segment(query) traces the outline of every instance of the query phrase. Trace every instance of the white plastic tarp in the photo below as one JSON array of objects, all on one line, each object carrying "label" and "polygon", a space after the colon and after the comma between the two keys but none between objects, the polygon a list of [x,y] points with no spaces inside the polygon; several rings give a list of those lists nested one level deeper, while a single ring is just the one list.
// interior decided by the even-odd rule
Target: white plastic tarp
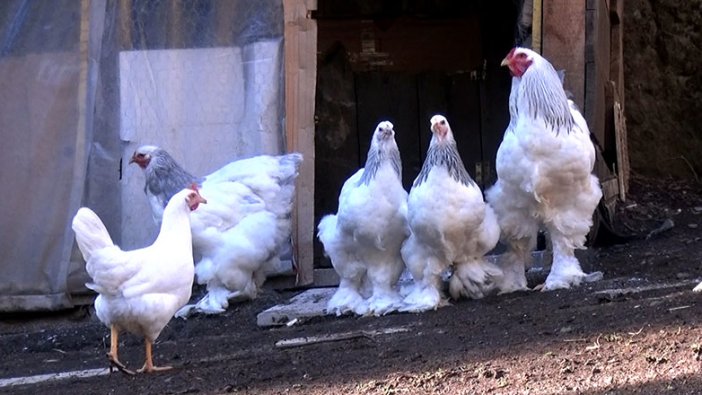
[{"label": "white plastic tarp", "polygon": [[86,274],[70,228],[71,218],[82,204],[96,210],[116,242],[127,249],[150,244],[156,232],[143,191],[143,177],[136,165],[127,165],[133,151],[140,144],[156,144],[167,149],[193,174],[204,175],[233,159],[283,151],[282,55],[283,23],[282,0],[55,0],[51,1],[7,0],[0,1],[0,181],[5,189],[5,200],[0,207],[0,312],[60,309],[74,305],[71,296],[83,291]]}]

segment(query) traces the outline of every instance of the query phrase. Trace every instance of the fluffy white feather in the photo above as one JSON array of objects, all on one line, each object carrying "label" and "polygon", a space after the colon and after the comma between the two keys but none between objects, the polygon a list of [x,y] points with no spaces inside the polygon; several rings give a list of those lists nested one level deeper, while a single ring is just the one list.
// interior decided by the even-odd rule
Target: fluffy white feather
[{"label": "fluffy white feather", "polygon": [[602,195],[598,180],[592,173],[595,160],[595,152],[586,122],[573,103],[568,100],[557,73],[548,61],[533,51],[522,48],[514,48],[503,62],[513,75],[512,88],[509,101],[510,111],[510,122],[497,153],[496,168],[499,181],[487,191],[487,198],[497,213],[504,240],[509,249],[505,255],[502,268],[505,274],[500,285],[501,293],[527,289],[525,270],[530,264],[531,252],[534,248],[539,227],[543,226],[548,230],[553,246],[553,266],[542,289],[548,290],[578,286],[586,276],[574,254],[574,248],[583,248],[586,236],[592,224],[592,215]]},{"label": "fluffy white feather", "polygon": [[136,163],[144,170],[146,178],[145,191],[152,205],[153,216],[158,220],[159,209],[169,198],[175,189],[193,183],[201,184],[201,193],[208,198],[208,205],[192,214],[193,247],[197,262],[195,270],[198,284],[207,285],[207,294],[195,304],[185,306],[175,315],[184,318],[195,312],[214,314],[225,311],[231,299],[254,299],[267,275],[275,272],[279,264],[279,256],[287,246],[291,232],[291,213],[295,190],[295,181],[302,158],[298,153],[275,156],[263,155],[231,162],[203,179],[194,177],[180,167],[166,151],[154,146],[141,146],[134,154],[131,161]]},{"label": "fluffy white feather", "polygon": [[401,253],[415,281],[414,287],[405,298],[403,311],[421,311],[435,309],[443,304],[441,275],[448,267],[453,267],[453,274],[448,285],[451,296],[456,299],[462,296],[480,298],[493,289],[496,279],[502,275],[498,267],[484,260],[484,255],[494,247],[498,241],[500,232],[494,212],[484,201],[481,190],[468,174],[458,153],[452,131],[445,117],[438,115],[431,118],[432,138],[426,160],[409,194],[408,213],[411,234],[402,247]]},{"label": "fluffy white feather", "polygon": [[85,285],[99,293],[95,301],[96,313],[101,322],[112,328],[111,351],[108,356],[113,364],[124,371],[129,372],[119,361],[117,353],[117,338],[119,331],[124,330],[144,337],[146,346],[146,360],[143,371],[160,370],[152,364],[151,345],[177,310],[187,303],[191,295],[194,271],[191,240],[190,217],[191,209],[197,208],[199,203],[205,202],[197,191],[186,189],[173,196],[163,212],[163,221],[159,235],[151,246],[131,251],[124,251],[114,244],[99,217],[91,210],[84,207],[79,209],[72,222],[72,227],[76,235],[76,240],[86,262],[86,269],[93,282]]},{"label": "fluffy white feather", "polygon": [[328,312],[339,315],[345,313],[383,315],[397,310],[401,305],[402,299],[396,289],[396,284],[404,268],[399,248],[408,235],[407,218],[407,193],[402,187],[400,154],[394,138],[393,124],[385,121],[378,124],[374,132],[366,164],[345,182],[340,193],[338,214],[323,217],[318,227],[318,236],[340,277],[340,285],[328,304]]}]

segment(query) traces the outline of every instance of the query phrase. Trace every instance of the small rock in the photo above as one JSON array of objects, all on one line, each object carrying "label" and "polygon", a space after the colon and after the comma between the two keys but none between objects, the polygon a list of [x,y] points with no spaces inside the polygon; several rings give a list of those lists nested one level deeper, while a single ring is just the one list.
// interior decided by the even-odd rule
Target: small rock
[{"label": "small rock", "polygon": [[688,227],[694,229],[698,228],[698,224],[694,223],[690,223],[689,225],[688,223]]},{"label": "small rock", "polygon": [[693,213],[698,214],[702,213],[702,206],[697,206],[693,208]]}]

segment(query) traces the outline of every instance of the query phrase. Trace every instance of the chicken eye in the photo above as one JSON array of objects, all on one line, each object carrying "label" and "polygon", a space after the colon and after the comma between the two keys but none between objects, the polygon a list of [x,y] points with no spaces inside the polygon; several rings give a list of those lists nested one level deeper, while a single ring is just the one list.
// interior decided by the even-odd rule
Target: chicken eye
[{"label": "chicken eye", "polygon": [[440,121],[440,123],[441,125],[445,125],[447,123],[445,122],[447,121],[444,120]]}]

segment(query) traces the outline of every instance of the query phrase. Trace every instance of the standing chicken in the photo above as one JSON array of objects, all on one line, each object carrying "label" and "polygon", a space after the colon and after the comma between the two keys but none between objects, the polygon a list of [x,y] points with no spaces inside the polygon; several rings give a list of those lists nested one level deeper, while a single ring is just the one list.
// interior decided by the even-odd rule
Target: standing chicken
[{"label": "standing chicken", "polygon": [[[340,286],[328,303],[327,311],[338,315],[348,312],[363,314],[383,315],[396,310],[401,306],[402,300],[395,286],[404,268],[400,248],[409,233],[407,225],[407,193],[403,188],[401,180],[401,157],[395,140],[392,122],[385,121],[379,123],[373,135],[365,167],[360,169],[344,183],[339,198],[338,214],[325,216],[319,223],[318,236],[340,277]],[[366,300],[363,294],[370,289],[370,297]]]},{"label": "standing chicken", "polygon": [[406,311],[421,311],[438,308],[442,303],[441,273],[453,265],[453,273],[449,285],[450,294],[455,300],[462,296],[480,298],[494,289],[495,282],[501,275],[499,268],[484,259],[484,255],[496,246],[500,233],[496,217],[491,207],[484,202],[481,190],[468,174],[459,155],[452,131],[445,117],[436,115],[431,118],[431,130],[433,134],[424,164],[409,193],[408,206],[408,218],[412,233],[402,247],[402,255],[415,281],[414,287],[404,300]]},{"label": "standing chicken", "polygon": [[557,72],[547,60],[529,49],[513,48],[501,64],[508,66],[513,78],[509,102],[510,122],[497,153],[496,166],[498,181],[487,193],[487,198],[497,213],[504,240],[508,246],[503,262],[504,277],[499,287],[502,293],[528,289],[524,269],[530,264],[531,252],[535,246],[538,229],[542,224],[549,233],[553,248],[553,264],[542,290],[550,290],[577,286],[587,277],[574,254],[574,248],[583,248],[587,233],[592,224],[592,215],[602,195],[598,180],[592,173],[595,160],[595,151],[586,122],[575,106],[567,98]]},{"label": "standing chicken", "polygon": [[272,272],[279,262],[279,255],[288,242],[291,232],[291,218],[292,204],[295,193],[295,182],[303,155],[295,153],[278,156],[259,156],[232,162],[204,178],[196,178],[181,168],[164,149],[148,145],[137,148],[130,162],[137,163],[145,172],[145,191],[150,202],[154,216],[158,221],[161,210],[178,189],[193,182],[200,183],[202,193],[208,197],[208,205],[193,213],[191,220],[194,252],[198,258],[195,270],[198,283],[207,285],[207,293],[197,304],[185,306],[176,316],[185,318],[193,312],[201,312],[211,314],[221,313],[227,308],[230,298],[254,299],[268,272]]},{"label": "standing chicken", "polygon": [[152,358],[152,344],[177,310],[187,303],[191,295],[194,269],[193,264],[190,222],[190,212],[206,201],[195,189],[184,189],[173,196],[163,211],[163,220],[159,235],[151,246],[131,251],[123,251],[113,243],[103,223],[93,211],[87,208],[80,208],[71,223],[76,236],[76,240],[86,262],[86,270],[94,282],[85,285],[99,294],[95,301],[95,310],[100,321],[111,328],[111,347],[108,355],[111,365],[126,373],[134,374],[118,360],[118,337],[121,329],[145,337],[145,364],[138,372],[151,372],[171,368],[154,366]]}]

